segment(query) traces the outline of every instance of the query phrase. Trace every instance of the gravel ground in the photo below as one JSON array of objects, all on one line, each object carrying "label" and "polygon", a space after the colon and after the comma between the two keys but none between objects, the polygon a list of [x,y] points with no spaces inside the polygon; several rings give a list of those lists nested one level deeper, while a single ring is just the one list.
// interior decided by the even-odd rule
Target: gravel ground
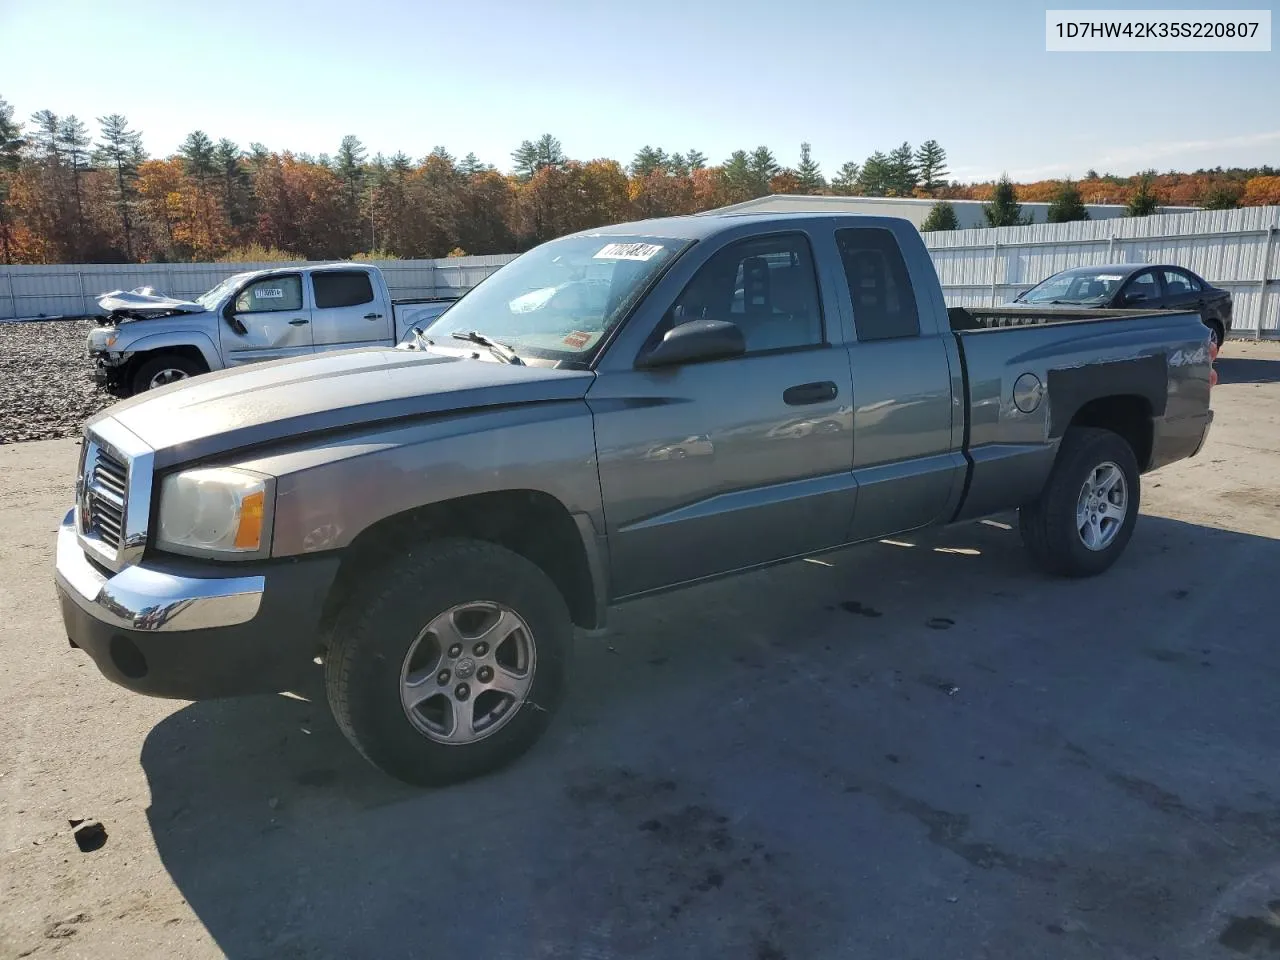
[{"label": "gravel ground", "polygon": [[93,321],[37,321],[0,324],[0,444],[31,440],[42,440],[78,436],[86,419],[115,400],[96,386],[89,377],[91,366],[85,354],[85,339]]},{"label": "gravel ground", "polygon": [[[539,746],[510,769],[451,789],[415,791],[387,779],[357,757],[313,693],[191,703],[141,698],[111,685],[65,638],[52,583],[54,529],[70,502],[77,447],[68,439],[0,446],[0,886],[0,959],[488,957],[617,960],[914,960],[1237,960],[1280,952],[1280,646],[1275,642],[1280,556],[1280,344],[1229,344],[1219,365],[1214,432],[1200,455],[1142,478],[1143,514],[1126,554],[1106,576],[1083,582],[1046,579],[1030,569],[1010,520],[922,532],[626,605],[615,610],[608,638],[578,642],[565,707]],[[69,820],[100,821],[106,841],[81,853]]]}]

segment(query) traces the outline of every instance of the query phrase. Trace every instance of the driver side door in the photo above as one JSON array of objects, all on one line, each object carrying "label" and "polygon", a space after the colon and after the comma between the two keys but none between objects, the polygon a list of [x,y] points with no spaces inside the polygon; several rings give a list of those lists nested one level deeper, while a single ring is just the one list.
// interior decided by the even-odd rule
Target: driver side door
[{"label": "driver side door", "polygon": [[1148,269],[1137,273],[1127,281],[1121,290],[1117,299],[1117,306],[1132,309],[1160,309],[1163,305],[1162,290],[1155,271]]},{"label": "driver side door", "polygon": [[258,278],[245,285],[234,297],[232,309],[235,322],[225,321],[220,325],[223,355],[228,366],[309,354],[313,352],[311,314],[301,273],[287,273]]},{"label": "driver side door", "polygon": [[841,544],[852,518],[854,504],[852,378],[832,301],[824,310],[808,233],[790,231],[731,243],[712,255],[696,272],[653,331],[652,341],[677,324],[697,320],[727,320],[740,326],[746,343],[745,355],[652,369],[624,367],[601,370],[586,399],[594,417],[599,471],[610,553],[611,594],[620,599]]}]

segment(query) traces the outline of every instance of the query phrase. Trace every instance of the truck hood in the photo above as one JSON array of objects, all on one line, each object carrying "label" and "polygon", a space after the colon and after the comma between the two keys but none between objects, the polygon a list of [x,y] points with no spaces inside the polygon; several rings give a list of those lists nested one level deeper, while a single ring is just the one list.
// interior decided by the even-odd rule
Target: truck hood
[{"label": "truck hood", "polygon": [[130,291],[113,291],[98,298],[97,304],[112,320],[125,321],[170,316],[177,314],[205,312],[205,308],[197,303],[156,294],[151,287],[140,287]]},{"label": "truck hood", "polygon": [[157,468],[303,435],[494,406],[581,399],[593,381],[594,373],[537,366],[519,366],[468,357],[387,348],[350,350],[276,361],[216,372],[140,394],[106,409],[87,424],[110,416],[154,449]]}]

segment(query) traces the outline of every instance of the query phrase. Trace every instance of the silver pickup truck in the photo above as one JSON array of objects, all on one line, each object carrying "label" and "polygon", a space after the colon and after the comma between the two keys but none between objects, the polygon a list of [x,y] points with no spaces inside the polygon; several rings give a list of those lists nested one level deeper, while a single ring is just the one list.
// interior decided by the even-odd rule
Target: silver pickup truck
[{"label": "silver pickup truck", "polygon": [[97,301],[104,314],[87,338],[87,351],[93,366],[93,380],[116,395],[128,396],[200,374],[244,364],[364,346],[396,346],[415,326],[431,322],[457,298],[392,299],[380,269],[368,264],[336,263],[255,270],[231,275],[192,302],[157,294],[147,288],[107,293]]},{"label": "silver pickup truck", "polygon": [[319,662],[340,728],[370,762],[409,783],[446,783],[482,773],[521,755],[540,736],[561,698],[574,629],[600,630],[613,603],[923,527],[1017,509],[1028,554],[1048,572],[1077,578],[1101,573],[1124,551],[1138,518],[1141,474],[1198,452],[1210,427],[1215,348],[1197,313],[947,309],[924,243],[907,220],[850,216],[721,214],[633,223],[576,234],[540,246],[503,267],[400,348],[351,350],[227,370],[149,392],[111,407],[87,424],[75,501],[57,536],[56,580],[68,636],[109,679],[141,693],[188,699],[300,688]]}]

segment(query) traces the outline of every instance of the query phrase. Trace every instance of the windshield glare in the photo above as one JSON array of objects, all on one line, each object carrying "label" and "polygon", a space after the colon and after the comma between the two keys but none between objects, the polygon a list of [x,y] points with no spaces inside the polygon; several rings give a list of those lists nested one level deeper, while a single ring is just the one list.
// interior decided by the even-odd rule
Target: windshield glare
[{"label": "windshield glare", "polygon": [[207,310],[212,310],[220,299],[249,274],[238,274],[227,278],[210,290],[198,297],[195,301]]},{"label": "windshield glare", "polygon": [[619,322],[646,286],[690,241],[637,235],[605,235],[557,239],[527,252],[480,283],[426,329],[425,333],[439,344],[454,333],[477,332],[509,346],[522,355],[558,360],[583,361],[590,359],[608,332]]},{"label": "windshield glare", "polygon": [[1031,303],[1059,302],[1080,304],[1103,301],[1110,298],[1116,291],[1123,279],[1120,274],[1103,271],[1071,271],[1050,277],[1021,296],[1020,301]]}]

